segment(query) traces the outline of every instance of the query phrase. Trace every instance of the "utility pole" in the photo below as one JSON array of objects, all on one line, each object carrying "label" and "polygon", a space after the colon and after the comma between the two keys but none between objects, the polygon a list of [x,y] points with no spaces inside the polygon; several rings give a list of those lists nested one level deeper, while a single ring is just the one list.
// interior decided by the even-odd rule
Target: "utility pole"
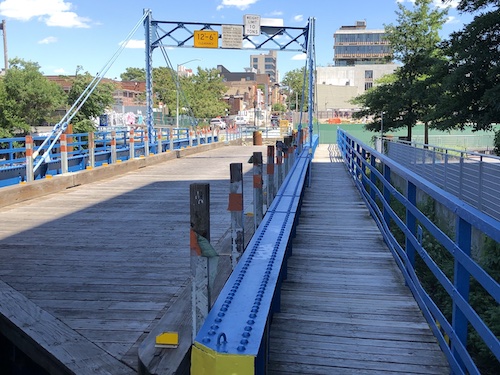
[{"label": "utility pole", "polygon": [[8,59],[7,46],[6,27],[6,21],[2,19],[2,23],[0,25],[0,29],[2,30],[3,34],[4,55],[4,65],[5,73],[8,69]]}]

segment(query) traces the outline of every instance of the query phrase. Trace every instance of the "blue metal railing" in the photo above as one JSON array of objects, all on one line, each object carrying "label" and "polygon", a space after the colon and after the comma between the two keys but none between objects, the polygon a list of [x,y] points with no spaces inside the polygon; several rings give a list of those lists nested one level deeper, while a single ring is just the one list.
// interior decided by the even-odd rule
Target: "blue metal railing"
[{"label": "blue metal railing", "polygon": [[[484,349],[489,350],[493,361],[500,361],[500,345],[498,327],[486,323],[483,306],[473,306],[472,284],[480,286],[486,298],[478,303],[492,305],[491,314],[498,314],[500,299],[500,284],[482,268],[473,252],[473,243],[483,243],[477,239],[486,236],[498,244],[500,240],[500,222],[488,216],[434,185],[425,179],[352,137],[342,129],[338,129],[337,140],[341,155],[355,183],[378,225],[402,272],[406,281],[436,337],[455,374],[479,374],[478,365],[470,352],[470,336],[478,337]],[[431,275],[436,285],[440,287],[452,308],[445,312],[442,304],[425,286],[421,279],[422,274]],[[421,205],[427,201],[431,201],[433,207],[438,208],[443,220],[454,224],[454,233],[448,234],[442,223],[424,212]],[[449,264],[433,256],[436,246],[441,246],[445,258],[449,259]],[[404,208],[402,214],[397,212],[397,205]]]},{"label": "blue metal railing", "polygon": [[307,183],[307,178],[311,159],[319,140],[315,135],[311,144],[300,150],[292,167],[242,256],[218,297],[196,337],[192,348],[191,367],[192,373],[216,374],[227,373],[266,374],[270,323],[273,313],[280,311],[280,291],[282,280],[286,278],[287,266],[287,258],[291,255],[293,238],[299,215],[304,189]]},{"label": "blue metal railing", "polygon": [[[221,135],[228,140],[242,137],[239,133],[222,132],[218,135],[196,133],[187,128],[178,128],[166,127],[156,129],[155,139],[149,140],[148,145],[149,153],[156,153],[179,149],[219,141]],[[26,146],[24,137],[0,139],[0,187],[17,184],[26,180]],[[68,134],[68,172],[83,170],[90,164],[88,137],[87,133]],[[94,132],[94,156],[95,168],[112,162],[112,130]],[[61,162],[60,139],[48,154],[41,153],[36,160],[43,160],[43,164],[35,172],[34,179],[41,179],[48,175],[62,174]],[[116,151],[116,159],[123,161],[130,159],[130,131],[126,127],[115,129]],[[146,156],[145,129],[139,129],[134,136],[134,157]],[[47,137],[43,136],[33,137],[35,147],[45,141]],[[50,144],[52,139],[47,140]]]}]

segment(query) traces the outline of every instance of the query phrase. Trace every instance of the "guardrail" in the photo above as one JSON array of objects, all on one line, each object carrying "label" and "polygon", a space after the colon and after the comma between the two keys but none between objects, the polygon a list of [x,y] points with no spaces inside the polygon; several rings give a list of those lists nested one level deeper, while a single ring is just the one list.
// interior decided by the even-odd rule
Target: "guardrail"
[{"label": "guardrail", "polygon": [[287,260],[292,251],[292,240],[299,217],[302,198],[308,175],[311,159],[319,140],[315,135],[313,143],[304,148],[300,147],[294,164],[284,180],[273,201],[239,261],[218,297],[196,337],[192,347],[191,362],[191,374],[264,374],[267,364],[269,332],[272,315],[280,309],[280,289],[282,280],[286,278]]},{"label": "guardrail", "polygon": [[338,143],[342,157],[355,183],[379,227],[407,283],[437,339],[455,374],[479,374],[483,371],[494,371],[499,369],[500,351],[498,317],[500,298],[500,286],[497,280],[500,270],[498,266],[498,253],[500,238],[500,222],[483,213],[382,154],[367,146],[339,128],[337,135]]},{"label": "guardrail", "polygon": [[500,157],[473,152],[452,149],[431,145],[384,138],[384,154],[448,192],[494,218],[500,221],[500,198],[498,194],[500,187]]},{"label": "guardrail", "polygon": [[[221,133],[198,129],[166,127],[168,128],[156,128],[155,140],[147,140],[147,131],[142,128],[136,130],[124,128],[96,132],[92,134],[85,133],[77,134],[66,134],[66,145],[59,140],[49,155],[42,153],[33,158],[35,162],[42,159],[44,164],[31,176],[32,166],[26,156],[26,150],[27,138],[23,137],[0,139],[0,187],[12,185],[27,181],[40,179],[50,176],[92,168],[140,157],[146,157],[152,153],[156,154],[209,143],[216,142],[222,139],[229,140],[241,137],[240,132],[228,130]],[[37,145],[42,143],[46,138],[42,136],[32,137],[31,153],[35,150]]]}]

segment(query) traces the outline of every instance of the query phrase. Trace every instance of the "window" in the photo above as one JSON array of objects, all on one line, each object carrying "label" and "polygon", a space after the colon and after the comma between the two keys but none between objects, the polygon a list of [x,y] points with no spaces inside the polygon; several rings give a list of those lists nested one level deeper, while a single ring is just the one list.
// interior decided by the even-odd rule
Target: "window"
[{"label": "window", "polygon": [[373,70],[365,70],[365,79],[373,79]]},{"label": "window", "polygon": [[365,82],[365,91],[373,87],[373,82]]}]

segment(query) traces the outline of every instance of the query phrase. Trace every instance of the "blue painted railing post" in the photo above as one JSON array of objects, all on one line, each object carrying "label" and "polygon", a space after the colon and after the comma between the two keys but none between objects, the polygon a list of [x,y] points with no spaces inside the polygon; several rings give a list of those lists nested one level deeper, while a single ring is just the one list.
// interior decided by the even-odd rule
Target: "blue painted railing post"
[{"label": "blue painted railing post", "polygon": [[[456,259],[460,257],[455,256],[454,275],[454,285],[457,291],[467,303],[469,299],[470,279],[470,275],[466,268]],[[471,239],[472,235],[471,224],[458,216],[456,227],[456,241],[458,246],[467,256],[471,256]],[[452,322],[453,328],[458,338],[465,348],[467,344],[467,338],[468,320],[456,302],[456,298],[454,298],[453,303]],[[452,352],[458,363],[465,369],[464,365],[460,358],[459,354],[452,344]]]},{"label": "blue painted railing post", "polygon": [[[389,166],[384,164],[384,178],[387,183],[390,184],[391,178],[391,170]],[[388,209],[384,204],[383,213],[384,220],[387,226],[391,225],[390,224],[390,208]],[[384,183],[383,192],[384,199],[389,205],[390,201],[391,195],[389,188]]]},{"label": "blue painted railing post", "polygon": [[[405,244],[407,256],[409,261],[410,265],[405,265],[409,268],[415,269],[415,248],[413,244],[410,240],[409,236],[406,236]],[[407,206],[406,211],[406,225],[413,237],[416,237],[416,219],[414,215],[411,210]],[[407,197],[408,201],[411,206],[416,207],[416,186],[412,183],[408,181],[407,188]]]},{"label": "blue painted railing post", "polygon": [[[370,181],[371,181],[373,186],[376,186],[377,179],[376,174],[371,171],[370,174]],[[370,155],[370,163],[373,169],[376,169],[376,158],[374,155]],[[375,188],[371,187],[370,188],[370,196],[373,201],[375,201],[376,197],[376,195]]]}]

